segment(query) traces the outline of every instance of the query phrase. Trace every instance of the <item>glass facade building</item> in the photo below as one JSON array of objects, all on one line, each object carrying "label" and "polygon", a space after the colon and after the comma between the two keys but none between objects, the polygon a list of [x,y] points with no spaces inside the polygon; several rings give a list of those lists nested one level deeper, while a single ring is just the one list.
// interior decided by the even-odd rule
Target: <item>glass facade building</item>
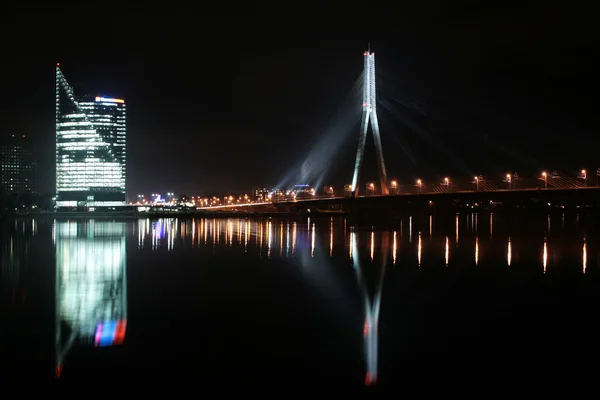
[{"label": "glass facade building", "polygon": [[0,184],[4,193],[9,194],[35,194],[36,190],[36,164],[33,158],[28,140],[25,135],[12,135],[3,139],[0,145]]},{"label": "glass facade building", "polygon": [[58,65],[56,72],[56,207],[110,207],[126,205],[126,109],[124,100],[97,96],[76,97],[72,88],[68,83]]}]

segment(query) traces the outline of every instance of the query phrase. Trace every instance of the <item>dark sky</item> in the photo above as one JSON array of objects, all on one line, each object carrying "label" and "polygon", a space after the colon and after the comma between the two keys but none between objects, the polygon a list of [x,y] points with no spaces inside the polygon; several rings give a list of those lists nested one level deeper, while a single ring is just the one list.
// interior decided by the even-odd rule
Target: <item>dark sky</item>
[{"label": "dark sky", "polygon": [[[153,191],[195,194],[225,194],[279,182],[331,126],[342,126],[336,118],[362,68],[362,54],[368,42],[377,55],[379,99],[389,99],[399,111],[417,120],[435,140],[427,142],[425,133],[412,132],[393,114],[380,116],[389,175],[407,180],[417,174],[503,173],[508,168],[534,168],[593,169],[600,165],[596,152],[598,125],[597,110],[597,37],[592,10],[570,4],[502,2],[461,2],[451,6],[441,2],[420,2],[416,5],[385,8],[345,3],[347,8],[284,4],[276,9],[262,7],[222,10],[196,2],[175,7],[165,3],[153,8],[145,3],[135,6],[107,3],[106,11],[95,2],[79,6],[14,6],[4,2],[0,11],[1,65],[0,134],[25,133],[33,140],[40,167],[40,192],[54,190],[54,64],[59,61],[64,73],[77,92],[126,98],[128,109],[128,195]],[[328,183],[339,185],[349,182],[358,130],[336,150],[341,154],[331,171]],[[398,143],[406,139],[417,162],[409,162]],[[448,162],[434,152],[434,143],[446,143]]]}]

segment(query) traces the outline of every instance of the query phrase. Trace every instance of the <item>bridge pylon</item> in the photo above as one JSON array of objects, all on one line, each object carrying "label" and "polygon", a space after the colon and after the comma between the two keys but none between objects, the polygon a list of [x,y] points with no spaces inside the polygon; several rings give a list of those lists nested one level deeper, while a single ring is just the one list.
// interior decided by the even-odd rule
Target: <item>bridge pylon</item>
[{"label": "bridge pylon", "polygon": [[387,180],[387,174],[384,161],[376,108],[376,93],[375,70],[375,54],[369,50],[364,52],[363,93],[361,127],[351,188],[353,197],[357,197],[360,171],[363,159],[369,123],[371,125],[374,139],[380,182],[381,194],[388,195],[389,191]]}]

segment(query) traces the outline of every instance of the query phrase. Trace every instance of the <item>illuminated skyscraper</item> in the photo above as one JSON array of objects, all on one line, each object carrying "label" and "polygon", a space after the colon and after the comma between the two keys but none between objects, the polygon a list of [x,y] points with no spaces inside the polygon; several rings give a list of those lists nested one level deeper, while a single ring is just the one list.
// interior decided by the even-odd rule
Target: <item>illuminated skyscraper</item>
[{"label": "illuminated skyscraper", "polygon": [[56,179],[57,207],[112,207],[126,205],[126,109],[124,100],[104,97],[77,98],[57,64],[56,69]]}]

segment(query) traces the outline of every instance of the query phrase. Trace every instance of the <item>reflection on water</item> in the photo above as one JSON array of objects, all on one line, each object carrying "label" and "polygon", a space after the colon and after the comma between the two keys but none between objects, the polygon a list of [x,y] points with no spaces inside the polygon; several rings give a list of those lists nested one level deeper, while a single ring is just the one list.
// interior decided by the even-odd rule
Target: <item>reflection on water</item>
[{"label": "reflection on water", "polygon": [[0,283],[2,286],[3,300],[7,300],[10,305],[17,306],[21,306],[25,304],[27,297],[27,288],[22,278],[22,274],[31,255],[30,251],[34,247],[37,234],[37,220],[20,220],[14,221],[9,226],[4,226],[0,234],[1,239],[0,242]]},{"label": "reflection on water", "polygon": [[[381,252],[382,253],[380,270],[375,273],[379,276],[375,285],[374,293],[371,297],[368,286],[365,282],[363,268],[358,250],[357,240],[355,232],[351,232],[350,236],[351,246],[353,249],[353,264],[358,283],[362,293],[364,305],[364,325],[363,329],[364,341],[364,349],[366,362],[365,385],[372,385],[377,382],[378,370],[378,331],[381,297],[386,264],[387,266],[387,243],[389,243],[389,232],[384,232],[381,241],[382,245]],[[371,232],[371,243],[374,243],[374,232]],[[373,246],[371,246],[371,262],[373,262]]]},{"label": "reflection on water", "polygon": [[[141,218],[137,223],[138,248],[144,249],[173,251],[179,248],[207,248],[251,251],[258,251],[260,255],[268,257],[296,257],[298,251],[306,250],[313,259],[318,251],[326,251],[327,256],[336,257],[338,251],[347,251],[351,259],[354,251],[350,236],[345,229],[346,223],[344,218],[310,219],[299,221],[232,219],[201,219],[180,221],[175,218],[152,221]],[[528,254],[535,250],[533,244],[534,238],[531,234],[524,235],[516,227],[510,230],[505,227],[493,228],[496,221],[492,213],[484,219],[490,225],[483,228],[484,235],[478,225],[481,217],[477,213],[453,216],[452,228],[454,239],[448,233],[450,225],[435,221],[435,216],[428,215],[424,218],[409,217],[399,222],[398,229],[390,232],[388,245],[391,249],[391,264],[398,264],[402,258],[402,265],[410,266],[410,260],[405,257],[407,251],[413,250],[415,266],[431,265],[429,254],[440,252],[444,255],[444,266],[451,266],[451,258],[458,257],[461,261],[455,265],[461,267],[471,264],[475,266],[494,262],[500,257],[506,260],[506,267],[518,262],[515,257],[524,252]],[[544,224],[544,231],[540,232],[541,251],[537,257],[540,272],[545,272],[560,259],[557,252],[576,238],[570,235],[561,234],[564,230],[553,230],[552,235],[548,232],[549,225]],[[364,231],[360,230],[355,234],[366,239],[369,259],[373,262],[380,244],[373,230]],[[587,270],[589,262],[588,246],[583,231],[579,235],[579,264],[583,271]],[[423,238],[422,230],[429,228],[429,235]],[[411,241],[413,230],[417,234],[416,242]],[[404,235],[404,227],[408,228],[408,236]],[[470,252],[470,261],[463,256]],[[499,251],[499,246],[505,247],[503,251]],[[409,246],[402,246],[405,240]],[[564,216],[555,217],[563,220]],[[339,241],[340,247],[334,244]]]},{"label": "reflection on water", "polygon": [[582,260],[582,266],[583,272],[585,275],[587,268],[587,245],[585,236],[584,235],[583,241]]},{"label": "reflection on water", "polygon": [[546,273],[547,269],[548,256],[547,241],[546,237],[544,237],[543,248],[543,253],[542,257],[543,263],[543,272]]},{"label": "reflection on water", "polygon": [[[127,319],[126,262],[126,222],[106,222],[90,220],[84,221],[55,222],[54,231],[56,259],[56,376],[60,377],[64,362],[70,349],[77,341],[98,347],[118,345],[124,341]],[[158,227],[153,228],[152,244],[155,245],[155,235],[164,235],[166,231],[173,233],[172,221],[161,221]],[[146,228],[142,228],[139,233],[146,232]]]},{"label": "reflection on water", "polygon": [[511,265],[512,257],[512,246],[510,237],[508,237],[507,255],[507,265],[509,266]]},{"label": "reflection on water", "polygon": [[[444,276],[460,273],[470,268],[474,274],[495,274],[497,269],[505,275],[523,273],[544,280],[568,270],[587,280],[594,276],[600,258],[595,247],[599,237],[592,232],[583,232],[575,216],[557,215],[546,218],[545,214],[525,228],[519,219],[512,220],[502,215],[468,213],[448,216],[420,215],[405,217],[390,232],[352,227],[343,217],[309,218],[295,221],[275,219],[143,219],[127,222],[77,221],[54,222],[52,234],[56,258],[56,375],[60,377],[64,365],[72,365],[67,356],[77,343],[100,347],[118,345],[124,341],[127,321],[126,234],[131,246],[137,249],[131,257],[150,254],[170,260],[185,252],[191,265],[206,254],[213,260],[215,254],[239,254],[238,260],[251,260],[273,266],[276,259],[289,263],[279,270],[301,266],[301,274],[308,283],[322,286],[323,292],[330,295],[341,282],[350,282],[353,291],[340,290],[346,298],[356,294],[356,285],[360,290],[360,304],[343,302],[344,311],[360,320],[360,325],[353,324],[351,331],[361,336],[364,353],[364,384],[371,386],[390,374],[385,366],[378,365],[380,355],[385,365],[390,343],[385,337],[401,337],[386,324],[402,319],[394,299],[407,292],[402,285],[409,276],[436,276],[436,270]],[[38,230],[36,221],[19,221],[3,232],[1,243],[2,288],[19,288],[24,263]],[[343,350],[360,358],[359,348],[348,348]],[[382,331],[392,333],[378,337],[380,318]],[[203,269],[204,277],[208,282],[213,276]],[[389,289],[382,298],[384,278]],[[339,279],[346,272],[351,280]],[[401,271],[410,271],[398,280]],[[165,274],[174,274],[173,269],[166,269]],[[50,244],[49,228],[45,239]],[[138,280],[135,285],[146,285]]]}]

